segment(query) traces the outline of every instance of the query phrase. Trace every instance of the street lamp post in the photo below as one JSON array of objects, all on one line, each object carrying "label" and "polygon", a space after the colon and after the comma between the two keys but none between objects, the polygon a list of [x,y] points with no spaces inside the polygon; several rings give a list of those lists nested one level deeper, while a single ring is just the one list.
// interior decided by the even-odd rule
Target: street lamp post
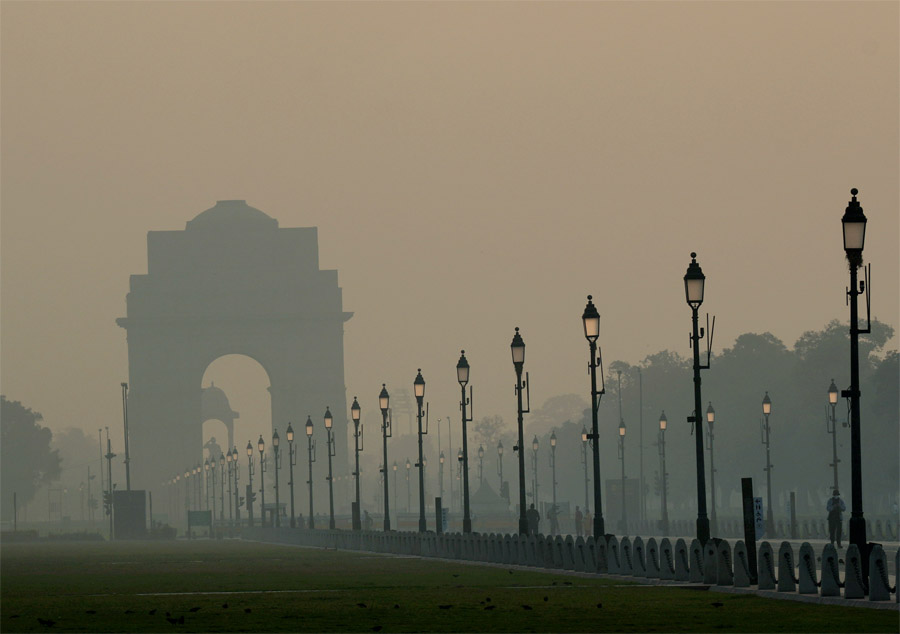
[{"label": "street lamp post", "polygon": [[[439,453],[439,495],[441,498],[443,504],[443,493],[444,471],[444,466],[445,456],[443,450]],[[396,505],[396,477],[395,479],[395,507]]]},{"label": "street lamp post", "polygon": [[286,431],[286,435],[289,445],[289,481],[291,504],[291,511],[290,524],[291,528],[296,527],[295,502],[293,472],[293,467],[296,463],[296,452],[293,446],[294,436],[294,431],[290,422]]},{"label": "street lamp post", "polygon": [[532,495],[533,493],[533,500],[536,507],[539,508],[538,483],[538,459],[537,459],[539,443],[537,436],[535,434],[532,444],[532,460],[533,482]]},{"label": "street lamp post", "polygon": [[463,349],[457,365],[457,378],[461,388],[461,397],[460,406],[462,414],[462,459],[461,466],[462,470],[463,506],[463,532],[467,534],[472,532],[470,510],[468,472],[467,423],[473,421],[472,412],[467,412],[467,405],[472,401],[472,390],[470,386],[470,397],[466,398],[466,386],[469,380],[470,368]]},{"label": "street lamp post", "polygon": [[258,440],[257,447],[260,455],[259,462],[260,485],[261,501],[260,506],[261,524],[262,528],[266,526],[265,495],[264,475],[267,470],[267,463],[264,452],[265,450],[265,444],[261,434]]},{"label": "street lamp post", "polygon": [[[526,513],[524,446],[523,414],[530,412],[530,389],[527,372],[526,381],[522,382],[522,374],[525,356],[525,344],[519,332],[520,328],[516,327],[514,336],[510,346],[516,377],[515,391],[517,396],[517,421],[518,441],[514,448],[518,453],[519,479],[519,535],[528,535],[528,523]],[[523,408],[522,392],[524,388],[528,397],[528,403],[527,408]]]},{"label": "street lamp post", "polygon": [[[397,501],[398,490],[397,481],[398,464],[395,460],[392,465],[393,476],[393,487],[394,491],[393,496],[393,503],[395,510],[395,514],[399,507]],[[399,525],[399,518],[398,523]]]},{"label": "street lamp post", "polygon": [[357,531],[361,530],[360,488],[360,484],[359,453],[362,449],[361,443],[363,439],[363,427],[360,421],[361,408],[355,395],[351,410],[351,416],[354,426],[354,439],[355,469],[353,473],[355,480],[355,505],[352,515],[352,526],[353,530]]},{"label": "street lamp post", "polygon": [[305,427],[306,434],[308,439],[308,459],[309,477],[308,481],[309,493],[309,513],[308,528],[311,530],[315,528],[314,517],[313,494],[313,480],[312,465],[316,460],[316,441],[312,438],[313,432],[313,424],[309,415]]},{"label": "street lamp post", "polygon": [[667,479],[665,457],[665,433],[667,426],[667,419],[664,410],[659,417],[659,434],[658,439],[660,462],[660,471],[659,482],[661,498],[661,533],[664,537],[668,535],[669,527],[667,504]]},{"label": "street lamp post", "polygon": [[[598,539],[605,534],[604,518],[602,513],[601,498],[599,452],[598,413],[599,402],[605,392],[605,387],[602,383],[602,359],[598,352],[597,340],[599,336],[600,324],[600,316],[592,300],[592,296],[588,294],[588,302],[584,310],[582,317],[585,336],[589,343],[590,355],[591,395],[592,429],[590,434],[583,434],[583,442],[590,441],[593,455],[594,503],[593,527],[594,539]],[[601,389],[597,391],[597,370],[598,364],[601,368]]]},{"label": "street lamp post", "polygon": [[407,494],[407,501],[406,510],[408,514],[411,509],[411,490],[410,477],[411,463],[408,457],[405,464],[406,470]]},{"label": "street lamp post", "polygon": [[[419,531],[424,533],[426,529],[425,506],[424,479],[423,444],[423,434],[427,434],[427,418],[426,421],[426,428],[424,432],[422,427],[423,407],[422,409],[425,389],[425,382],[421,374],[421,369],[419,369],[414,381],[414,394],[416,399],[417,405],[418,443],[419,460],[416,466],[419,468]],[[387,495],[387,488],[384,493]]]},{"label": "street lamp post", "polygon": [[[210,510],[211,505],[210,500],[210,468],[209,459],[207,458],[204,463],[205,489],[205,505],[207,510]],[[212,516],[215,516],[214,510]]]},{"label": "street lamp post", "polygon": [[279,482],[279,470],[281,465],[280,438],[276,429],[273,433],[272,441],[273,447],[272,451],[274,460],[275,482],[275,499],[274,524],[276,527],[280,527],[280,505]]},{"label": "street lamp post", "polygon": [[770,459],[770,432],[769,417],[772,405],[771,400],[766,391],[762,404],[764,419],[763,432],[764,436],[763,443],[766,448],[766,459],[767,493],[766,533],[768,538],[774,538],[775,534],[775,528],[773,516],[771,479],[771,471],[773,466]]},{"label": "street lamp post", "polygon": [[504,448],[502,442],[502,440],[498,440],[497,450],[498,456],[498,465],[499,487],[498,491],[502,496],[503,488],[503,456]]},{"label": "street lamp post", "polygon": [[[389,415],[389,394],[384,383],[382,389],[379,395],[379,405],[382,413],[383,451],[383,465],[387,465],[387,439],[392,436],[391,421]],[[388,493],[388,479],[383,477],[384,495],[384,518],[383,522],[384,532],[391,531],[390,524]]]},{"label": "street lamp post", "polygon": [[626,429],[624,420],[620,418],[620,424],[618,430],[618,452],[621,465],[621,489],[622,497],[621,501],[622,507],[620,525],[620,531],[622,535],[627,534],[627,516],[626,493],[625,484],[626,486],[625,463],[625,439]]},{"label": "street lamp post", "polygon": [[839,489],[838,480],[838,464],[840,461],[837,454],[836,432],[837,430],[835,409],[838,398],[838,391],[833,378],[828,391],[828,402],[831,408],[830,427],[826,425],[827,431],[832,435],[833,447],[833,460],[830,466],[833,466],[833,489]]},{"label": "street lamp post", "polygon": [[[225,497],[226,458],[224,453],[220,453],[218,461],[219,468],[220,498],[220,521],[224,523]],[[230,460],[226,461],[230,463]],[[229,456],[230,458],[230,451]]]},{"label": "street lamp post", "polygon": [[551,447],[550,460],[552,480],[552,503],[554,508],[557,506],[557,490],[556,467],[556,452],[557,438],[553,430],[550,437],[550,443]]},{"label": "street lamp post", "polygon": [[333,418],[330,411],[330,407],[326,407],[326,411],[324,415],[324,420],[327,436],[328,460],[328,471],[329,499],[329,514],[330,512],[329,527],[333,531],[335,528],[334,504],[333,495],[333,484],[332,459],[336,454],[336,444],[334,441],[332,430],[333,422]]},{"label": "street lamp post", "polygon": [[[252,444],[249,440],[246,449],[246,453],[248,457],[248,489],[247,500],[248,524],[251,528],[254,524],[253,503],[254,500],[253,485],[254,466],[253,463],[253,449]],[[229,492],[231,492],[231,482],[229,478]],[[232,460],[231,453],[229,453],[229,464]]]},{"label": "street lamp post", "polygon": [[854,187],[851,191],[852,198],[848,205],[842,218],[843,236],[843,243],[850,270],[850,285],[847,291],[850,308],[850,385],[848,390],[842,391],[841,395],[850,400],[851,464],[851,516],[849,522],[849,540],[858,547],[863,564],[864,580],[868,578],[868,568],[869,558],[862,498],[860,415],[859,335],[871,333],[871,321],[868,311],[868,294],[867,298],[867,327],[863,329],[859,328],[858,308],[858,296],[867,291],[865,282],[858,282],[857,271],[862,265],[862,253],[864,248],[867,219],[857,199],[858,190]]},{"label": "street lamp post", "polygon": [[232,447],[232,458],[234,481],[234,494],[235,522],[236,526],[240,526],[239,495],[239,490],[238,486],[239,478],[239,456],[236,447]]},{"label": "street lamp post", "polygon": [[710,522],[712,535],[717,532],[716,500],[715,477],[716,470],[714,464],[714,433],[715,411],[710,401],[706,413],[708,428],[707,434],[708,442],[708,447],[710,454],[710,479],[711,483],[710,498]]},{"label": "street lamp post", "polygon": [[478,449],[477,453],[479,460],[479,487],[483,486],[483,466],[484,452],[483,445],[479,445],[479,449]]},{"label": "street lamp post", "polygon": [[[229,524],[233,526],[234,518],[233,510],[232,475],[233,466],[232,463],[233,458],[230,450],[226,452],[227,468],[229,515]],[[252,508],[251,510],[251,527],[252,525]],[[224,501],[223,503],[223,511],[224,509]],[[224,486],[224,480],[223,482],[223,488]]]},{"label": "street lamp post", "polygon": [[696,523],[697,537],[701,544],[706,544],[710,537],[710,526],[706,510],[705,469],[704,462],[704,440],[702,430],[701,403],[701,369],[709,369],[709,351],[706,365],[701,365],[700,361],[699,342],[705,335],[704,329],[700,328],[698,322],[698,310],[704,299],[705,276],[696,260],[696,253],[691,252],[692,260],[683,278],[687,303],[692,311],[692,329],[691,342],[693,350],[694,398],[694,410],[688,421],[696,424],[696,452],[698,515]]},{"label": "street lamp post", "polygon": [[585,513],[587,513],[589,506],[589,486],[588,463],[587,455],[588,441],[588,434],[586,428],[583,426],[581,437],[582,443],[582,452],[581,459],[584,469],[584,498],[585,500],[584,505]]}]

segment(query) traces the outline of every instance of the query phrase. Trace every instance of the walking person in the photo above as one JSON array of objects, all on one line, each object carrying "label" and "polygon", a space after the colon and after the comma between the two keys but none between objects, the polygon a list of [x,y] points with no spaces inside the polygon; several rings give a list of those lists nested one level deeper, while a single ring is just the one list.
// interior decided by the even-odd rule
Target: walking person
[{"label": "walking person", "polygon": [[539,535],[539,523],[541,518],[539,512],[535,508],[533,502],[526,513],[528,525],[529,534],[534,535]]},{"label": "walking person", "polygon": [[576,505],[575,514],[575,520],[576,536],[583,536],[584,517],[579,507]]},{"label": "walking person", "polygon": [[833,546],[837,540],[837,547],[841,549],[842,525],[843,513],[846,509],[846,505],[840,496],[839,491],[836,487],[833,491],[833,495],[828,501],[826,505],[827,516],[828,520],[830,541]]},{"label": "walking person", "polygon": [[556,536],[559,532],[559,523],[558,521],[559,509],[558,505],[552,505],[548,513],[548,517],[550,524],[550,534]]}]

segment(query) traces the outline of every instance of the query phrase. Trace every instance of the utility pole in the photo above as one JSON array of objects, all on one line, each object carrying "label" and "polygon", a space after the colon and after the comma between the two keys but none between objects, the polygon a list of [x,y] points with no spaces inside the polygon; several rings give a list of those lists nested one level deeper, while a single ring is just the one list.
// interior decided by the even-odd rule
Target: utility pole
[{"label": "utility pole", "polygon": [[126,490],[131,491],[130,482],[130,469],[129,446],[129,433],[128,426],[127,403],[127,397],[128,385],[125,381],[121,383],[122,393],[123,412],[124,432],[124,436],[125,458],[124,462],[126,471]]},{"label": "utility pole", "polygon": [[113,515],[114,511],[113,496],[113,487],[111,469],[111,459],[117,455],[111,452],[111,442],[109,436],[108,426],[106,429],[107,435],[107,452],[106,456],[107,462],[109,504],[109,533],[111,542],[114,538],[114,534]]}]

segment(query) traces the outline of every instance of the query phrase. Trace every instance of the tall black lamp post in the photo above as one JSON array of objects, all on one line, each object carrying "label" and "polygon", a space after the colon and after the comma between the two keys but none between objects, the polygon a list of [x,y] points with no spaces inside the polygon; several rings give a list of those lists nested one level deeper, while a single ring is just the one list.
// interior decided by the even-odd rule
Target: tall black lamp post
[{"label": "tall black lamp post", "polygon": [[695,423],[698,511],[698,515],[696,523],[697,537],[701,544],[706,544],[710,537],[710,526],[706,508],[705,471],[704,458],[704,438],[702,428],[701,401],[701,370],[709,368],[708,358],[706,365],[701,365],[700,360],[699,341],[706,335],[698,323],[698,310],[704,299],[705,276],[696,260],[696,253],[691,252],[692,260],[683,278],[687,302],[692,311],[692,334],[694,386],[694,411],[692,416],[688,417],[689,422]]},{"label": "tall black lamp post", "polygon": [[[219,516],[220,522],[224,522],[225,496],[225,473],[226,459],[224,453],[220,453],[218,460],[219,470],[220,498],[220,505]],[[229,456],[230,458],[230,451]]]},{"label": "tall black lamp post", "polygon": [[553,430],[550,437],[550,461],[552,480],[552,502],[554,508],[557,504],[557,490],[556,467],[556,454],[557,438]]},{"label": "tall black lamp post", "polygon": [[329,488],[329,528],[335,530],[335,517],[334,512],[333,489],[332,457],[336,456],[335,449],[336,449],[332,430],[333,422],[333,418],[330,411],[330,407],[326,407],[326,411],[324,415],[324,423],[326,430],[327,437],[328,461],[328,477],[327,477]]},{"label": "tall black lamp post", "polygon": [[587,513],[589,508],[589,486],[588,463],[587,455],[588,441],[588,433],[585,427],[583,426],[581,437],[582,443],[582,450],[581,461],[584,468],[584,512]]},{"label": "tall black lamp post", "polygon": [[498,465],[499,487],[498,491],[502,497],[503,487],[503,456],[504,448],[502,442],[502,440],[498,440],[497,450],[498,456]]},{"label": "tall black lamp post", "polygon": [[[517,397],[517,422],[518,440],[513,450],[518,452],[519,482],[519,535],[528,535],[528,523],[526,515],[526,490],[524,452],[523,414],[530,412],[530,388],[528,384],[528,376],[526,372],[526,379],[523,383],[522,376],[525,357],[525,344],[519,332],[519,328],[517,326],[511,344],[511,352],[517,381],[515,389]],[[528,407],[523,409],[523,389],[527,391],[528,397]]]},{"label": "tall black lamp post", "polygon": [[623,419],[620,418],[620,424],[618,430],[618,452],[621,465],[621,491],[622,495],[621,502],[622,506],[620,524],[620,531],[622,535],[627,535],[627,506],[625,464],[625,441],[626,427]]},{"label": "tall black lamp post", "polygon": [[601,365],[601,382],[602,380],[602,360],[598,353],[597,341],[599,337],[600,323],[600,316],[592,300],[592,296],[588,294],[588,301],[582,316],[585,336],[589,343],[590,353],[591,396],[592,424],[591,434],[583,434],[583,441],[590,441],[593,456],[594,504],[593,529],[595,541],[605,534],[604,518],[602,514],[599,455],[598,410],[600,400],[605,392],[605,384],[597,391],[597,366]]},{"label": "tall black lamp post", "polygon": [[483,470],[484,450],[483,445],[479,445],[479,449],[478,449],[477,453],[479,460],[479,486],[481,487],[483,484]]},{"label": "tall black lamp post", "polygon": [[292,528],[296,527],[295,500],[293,473],[293,467],[296,463],[296,452],[293,446],[294,436],[294,431],[291,424],[289,423],[285,434],[289,444],[289,481],[291,504],[291,510],[290,525]]},{"label": "tall black lamp post", "polygon": [[775,535],[775,528],[773,514],[771,479],[772,464],[770,458],[770,432],[769,417],[772,405],[768,394],[766,391],[762,404],[764,417],[763,434],[764,434],[763,443],[766,447],[766,454],[767,496],[766,531],[768,538],[772,539]]},{"label": "tall black lamp post", "polygon": [[[445,455],[442,449],[439,455],[439,497],[441,497],[443,504],[443,495],[444,469]],[[396,505],[396,481],[395,483],[395,507]]]},{"label": "tall black lamp post", "polygon": [[279,481],[279,471],[281,464],[280,438],[276,429],[273,433],[272,442],[273,447],[272,450],[274,462],[275,482],[275,505],[274,518],[273,522],[275,527],[280,527],[280,504]]},{"label": "tall black lamp post", "polygon": [[[246,449],[246,453],[248,457],[248,483],[247,498],[248,524],[251,528],[254,524],[253,507],[253,503],[255,496],[253,490],[253,477],[254,473],[253,458],[253,449],[252,444],[249,440]],[[231,495],[231,469],[232,455],[230,451],[228,455],[229,465],[229,495]],[[229,500],[229,510],[231,510],[231,500]]]},{"label": "tall black lamp post", "polygon": [[352,526],[353,530],[357,531],[361,530],[360,488],[359,452],[363,449],[361,445],[363,438],[363,427],[360,422],[361,408],[355,395],[351,410],[351,416],[354,425],[355,463],[355,469],[353,473],[355,480],[355,504],[352,515]]},{"label": "tall black lamp post", "polygon": [[308,439],[308,459],[309,477],[308,481],[309,493],[309,516],[308,525],[309,529],[315,529],[314,518],[313,491],[313,479],[312,466],[316,459],[316,443],[313,437],[313,424],[309,415],[305,427],[306,434]]},{"label": "tall black lamp post", "polygon": [[260,434],[257,445],[257,448],[260,455],[259,462],[260,486],[261,501],[260,505],[261,521],[261,526],[266,527],[265,492],[264,475],[267,471],[267,461],[265,455],[265,442]]},{"label": "tall black lamp post", "polygon": [[[389,394],[384,383],[382,389],[379,395],[379,406],[382,412],[383,450],[383,465],[387,465],[387,439],[392,436],[391,421],[389,415]],[[383,478],[384,494],[384,514],[383,527],[385,532],[391,531],[390,522],[388,494],[388,478]]]},{"label": "tall black lamp post", "polygon": [[234,496],[235,518],[236,525],[240,525],[240,512],[239,508],[240,506],[239,499],[240,499],[238,486],[239,480],[239,458],[236,446],[232,448],[232,458],[234,478]]},{"label": "tall black lamp post", "polygon": [[839,488],[838,477],[838,464],[840,461],[837,454],[837,450],[836,433],[837,429],[836,422],[836,414],[835,410],[838,398],[838,389],[835,384],[834,379],[832,379],[828,392],[828,402],[831,408],[830,425],[826,425],[827,431],[832,435],[833,447],[833,460],[830,466],[833,466],[833,489],[837,490]]},{"label": "tall black lamp post", "polygon": [[423,434],[427,434],[427,428],[423,431],[422,421],[423,415],[423,404],[425,389],[425,381],[421,374],[421,369],[419,369],[414,381],[414,394],[416,399],[417,405],[418,443],[419,460],[416,466],[419,468],[419,532],[426,532],[425,504],[423,446]]},{"label": "tall black lamp post", "polygon": [[717,533],[716,499],[715,478],[716,470],[714,464],[714,433],[715,411],[710,401],[706,411],[706,415],[708,426],[707,436],[708,442],[708,447],[710,454],[710,481],[711,479],[710,500],[711,504],[710,513],[711,534]]},{"label": "tall black lamp post", "polygon": [[851,463],[851,516],[849,522],[849,541],[858,547],[863,563],[864,579],[868,579],[868,565],[869,559],[866,532],[866,524],[863,513],[861,468],[860,403],[859,354],[859,335],[870,333],[871,320],[867,318],[867,328],[859,329],[858,304],[858,296],[867,291],[865,283],[858,282],[857,270],[862,266],[862,254],[865,243],[865,235],[867,219],[857,199],[858,190],[854,187],[851,191],[852,198],[848,205],[842,218],[843,236],[843,243],[850,270],[850,285],[847,291],[850,309],[850,388],[842,391],[841,395],[850,401]]},{"label": "tall black lamp post", "polygon": [[659,435],[658,439],[660,462],[660,471],[659,482],[661,498],[661,534],[667,537],[669,529],[669,524],[667,506],[667,486],[668,482],[667,477],[665,457],[665,433],[667,426],[667,418],[663,410],[659,419]]},{"label": "tall black lamp post", "polygon": [[411,493],[410,472],[412,465],[408,457],[405,464],[406,471],[407,493],[407,499],[406,512],[409,513],[411,509]]},{"label": "tall black lamp post", "polygon": [[470,367],[466,358],[463,349],[456,367],[458,383],[461,387],[461,397],[460,406],[462,414],[461,420],[462,424],[462,460],[461,464],[462,472],[463,504],[463,532],[467,534],[472,532],[469,501],[467,430],[467,423],[472,421],[472,412],[467,413],[467,406],[471,401],[472,390],[470,386],[470,397],[466,398],[466,386],[469,380],[470,372]]}]

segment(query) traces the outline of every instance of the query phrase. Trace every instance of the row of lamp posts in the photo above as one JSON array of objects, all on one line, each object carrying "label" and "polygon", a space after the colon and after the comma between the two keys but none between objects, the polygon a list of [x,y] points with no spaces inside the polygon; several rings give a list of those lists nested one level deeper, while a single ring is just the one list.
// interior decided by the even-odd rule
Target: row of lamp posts
[{"label": "row of lamp posts", "polygon": [[[859,358],[858,336],[871,331],[859,327],[858,296],[867,292],[866,283],[858,281],[858,270],[861,266],[867,220],[852,188],[852,198],[842,219],[844,247],[850,270],[850,286],[847,291],[850,308],[850,387],[839,394],[850,402],[852,506],[850,522],[850,539],[863,553],[867,552],[861,481]],[[700,359],[700,341],[708,335],[699,324],[698,311],[704,300],[705,278],[694,252],[684,277],[685,298],[692,315],[691,341],[693,353],[694,409],[688,420],[696,426],[697,513],[696,530],[697,539],[706,544],[716,527],[714,449],[715,411],[710,403],[706,411],[707,434],[703,433],[701,411],[701,371],[709,368],[710,331],[705,365]],[[605,534],[600,485],[598,407],[605,390],[602,380],[602,357],[598,348],[600,316],[590,294],[582,316],[584,333],[589,345],[589,363],[591,386],[591,429],[582,431],[582,460],[585,470],[585,507],[588,508],[588,448],[592,453],[593,481],[593,534],[596,539]],[[515,391],[517,398],[517,441],[513,448],[518,457],[519,485],[519,533],[527,534],[523,423],[523,415],[530,412],[530,391],[528,372],[524,372],[525,344],[517,326],[510,348],[516,377]],[[463,508],[463,532],[471,532],[468,473],[467,423],[471,421],[472,386],[466,396],[470,367],[463,351],[457,364],[457,380],[461,387],[462,445],[458,457],[462,474]],[[413,384],[417,404],[419,493],[419,531],[426,531],[424,488],[423,436],[428,433],[427,410],[423,412],[425,382],[419,369]],[[225,479],[229,489],[229,517],[238,520],[238,473],[236,447],[219,458],[221,501],[220,517],[224,519]],[[387,441],[391,436],[390,398],[384,384],[378,398],[382,415],[384,531],[391,531],[387,471]],[[352,524],[354,531],[361,528],[360,514],[359,453],[363,448],[363,429],[358,401],[355,396],[350,410],[354,427],[355,479],[355,499]],[[771,412],[771,400],[766,392],[763,402],[763,443],[766,447],[767,505],[766,529],[773,535],[769,416]],[[663,532],[668,528],[665,438],[667,420],[664,411],[660,417],[658,442],[661,465],[660,480]],[[334,528],[333,483],[331,459],[334,455],[333,419],[328,408],[325,417],[329,463],[329,527]],[[833,380],[827,394],[831,415],[829,431],[833,436],[834,488],[838,487],[835,407],[839,392]],[[308,418],[306,425],[309,460],[309,527],[314,528],[312,473],[315,451],[312,420]],[[289,424],[288,430],[291,500],[291,525],[295,526],[293,467],[296,463],[292,428]],[[711,518],[707,516],[704,449],[710,450],[712,499]],[[212,474],[214,498],[216,459],[183,473],[186,481],[193,475]],[[260,435],[258,442],[260,489],[264,509],[265,443]],[[279,436],[273,433],[276,507],[279,503],[278,472],[280,465]],[[624,457],[625,425],[620,416],[619,437],[619,456],[622,463],[623,510],[625,506]],[[555,453],[556,437],[553,433],[550,438],[554,505],[556,501]],[[253,447],[248,441],[248,493],[252,491]],[[533,496],[537,503],[536,455],[538,442],[536,436],[532,444],[534,465]],[[502,486],[503,444],[498,444],[498,472]],[[479,479],[483,480],[484,447],[479,447]],[[252,494],[247,505],[249,521],[253,522]],[[601,384],[598,390],[597,367],[601,368]],[[274,523],[280,525],[279,513],[275,512]],[[411,464],[406,460],[407,483]],[[180,474],[169,483],[177,484]],[[443,481],[443,454],[440,468]],[[394,462],[395,486],[397,466]],[[864,566],[869,559],[863,555]]]}]

